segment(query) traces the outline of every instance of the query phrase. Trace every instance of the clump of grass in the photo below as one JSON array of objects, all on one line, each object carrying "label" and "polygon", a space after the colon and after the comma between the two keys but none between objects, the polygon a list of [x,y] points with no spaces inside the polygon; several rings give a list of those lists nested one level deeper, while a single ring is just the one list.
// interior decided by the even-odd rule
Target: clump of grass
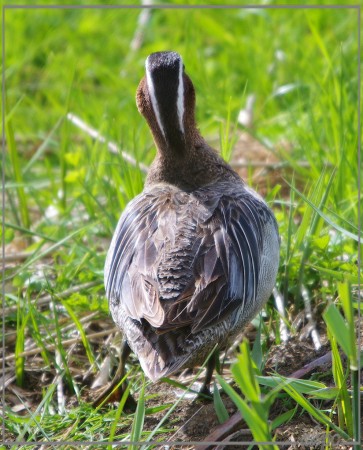
[{"label": "clump of grass", "polygon": [[[333,303],[330,304],[324,314],[324,319],[328,327],[328,333],[332,348],[334,381],[339,390],[337,398],[338,419],[340,426],[346,429],[350,437],[354,438],[356,450],[360,447],[361,438],[360,415],[360,386],[359,377],[360,363],[359,350],[356,342],[354,309],[351,294],[351,285],[347,282],[343,282],[338,284],[338,290],[341,306],[344,312],[345,320]],[[349,371],[344,374],[342,361],[338,350],[337,343],[338,343],[348,358],[351,380],[352,390],[352,394],[349,393],[347,384]]]},{"label": "clump of grass", "polygon": [[256,368],[250,355],[247,341],[245,340],[241,345],[237,363],[232,366],[232,373],[239,387],[244,394],[244,398],[236,393],[221,376],[217,376],[219,382],[223,388],[237,406],[251,431],[255,442],[266,442],[270,444],[261,444],[260,448],[277,450],[278,446],[271,444],[273,442],[272,430],[268,420],[269,416],[269,411],[278,392],[278,391],[271,390],[267,395],[262,396],[259,385],[256,378]]}]

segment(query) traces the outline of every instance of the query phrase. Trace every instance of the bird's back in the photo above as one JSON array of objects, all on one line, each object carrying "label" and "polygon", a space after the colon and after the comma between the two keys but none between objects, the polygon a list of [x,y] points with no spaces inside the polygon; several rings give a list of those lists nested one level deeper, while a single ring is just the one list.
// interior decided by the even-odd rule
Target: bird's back
[{"label": "bird's back", "polygon": [[277,227],[273,215],[263,200],[240,181],[228,178],[188,191],[166,183],[157,183],[147,187],[143,193],[130,202],[120,219],[106,260],[105,283],[113,318],[123,331],[130,346],[137,355],[146,374],[153,380],[165,376],[179,368],[202,362],[215,345],[224,343],[241,329],[256,313],[267,299],[274,285],[277,270],[279,246]]}]

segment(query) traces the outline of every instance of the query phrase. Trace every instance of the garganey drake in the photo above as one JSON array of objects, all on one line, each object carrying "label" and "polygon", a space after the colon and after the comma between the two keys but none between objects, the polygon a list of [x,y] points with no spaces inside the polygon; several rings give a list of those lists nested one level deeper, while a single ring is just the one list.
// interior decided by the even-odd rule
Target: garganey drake
[{"label": "garganey drake", "polygon": [[[123,378],[125,361],[131,350],[136,354],[147,377],[155,381],[180,369],[201,364],[213,350],[225,347],[260,310],[271,294],[277,275],[279,256],[279,238],[277,224],[272,212],[261,197],[249,187],[200,135],[195,122],[195,92],[192,82],[185,72],[182,59],[177,52],[156,52],[146,58],[146,75],[139,84],[136,96],[138,110],[146,118],[158,151],[147,175],[144,191],[130,202],[122,214],[115,231],[105,264],[105,287],[113,320],[120,328],[124,337],[118,379]],[[216,358],[210,357],[201,393],[208,393]]]}]

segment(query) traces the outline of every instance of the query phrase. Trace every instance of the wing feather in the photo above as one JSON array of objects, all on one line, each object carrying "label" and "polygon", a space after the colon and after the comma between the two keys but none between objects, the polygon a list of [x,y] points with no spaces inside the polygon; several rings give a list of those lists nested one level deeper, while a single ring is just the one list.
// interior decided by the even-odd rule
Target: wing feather
[{"label": "wing feather", "polygon": [[194,194],[180,193],[174,187],[159,186],[138,196],[128,205],[119,222],[107,257],[105,271],[105,282],[111,310],[115,319],[119,316],[117,309],[121,307],[125,314],[139,322],[144,318],[159,334],[187,326],[195,333],[206,327],[216,324],[235,311],[240,311],[256,299],[260,264],[263,242],[263,221],[272,216],[264,202],[239,186],[238,190],[230,184],[219,189],[206,187]]}]

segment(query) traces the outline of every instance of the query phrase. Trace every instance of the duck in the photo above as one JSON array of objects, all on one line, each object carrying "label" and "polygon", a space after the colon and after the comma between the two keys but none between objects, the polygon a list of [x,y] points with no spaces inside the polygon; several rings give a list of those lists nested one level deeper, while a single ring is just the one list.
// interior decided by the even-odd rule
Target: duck
[{"label": "duck", "polygon": [[[182,57],[175,51],[163,51],[150,54],[145,61],[145,75],[140,81],[136,94],[137,108],[148,124],[157,150],[155,158],[149,169],[142,193],[129,202],[121,215],[106,257],[104,276],[105,289],[112,318],[121,331],[123,338],[119,368],[111,385],[102,397],[109,393],[125,375],[125,362],[132,351],[136,355],[146,377],[155,382],[180,370],[201,365],[209,357],[200,396],[211,394],[209,388],[218,359],[218,351],[227,347],[262,308],[270,296],[275,284],[278,269],[280,240],[277,223],[273,213],[261,196],[245,183],[226,161],[222,159],[200,134],[195,117],[195,91],[192,81],[186,73]],[[125,389],[124,383],[119,393],[119,399]]]}]

